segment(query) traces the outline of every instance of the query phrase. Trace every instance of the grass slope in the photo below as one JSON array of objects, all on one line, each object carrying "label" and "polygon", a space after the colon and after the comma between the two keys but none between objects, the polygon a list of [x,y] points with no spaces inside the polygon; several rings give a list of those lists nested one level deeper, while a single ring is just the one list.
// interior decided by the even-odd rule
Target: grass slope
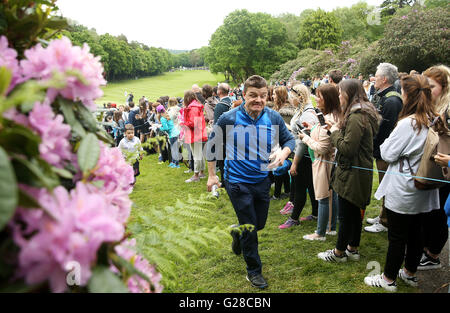
[{"label": "grass slope", "polygon": [[100,106],[109,102],[120,104],[125,103],[126,99],[124,94],[126,90],[128,93],[132,92],[135,97],[135,102],[144,95],[151,101],[155,101],[162,96],[169,96],[182,97],[185,91],[191,88],[194,83],[200,86],[207,84],[214,86],[219,82],[224,81],[224,76],[220,74],[213,74],[208,71],[200,70],[194,71],[181,71],[166,73],[156,76],[134,80],[128,80],[119,82],[109,83],[103,88],[104,96],[95,102]]},{"label": "grass slope", "polygon": [[[304,222],[299,226],[285,230],[279,230],[278,226],[288,218],[278,213],[287,200],[271,201],[266,227],[258,233],[259,239],[259,250],[263,265],[263,273],[270,286],[262,292],[285,293],[383,293],[383,290],[366,286],[362,280],[375,268],[367,266],[373,260],[380,264],[382,273],[388,244],[387,233],[371,234],[362,231],[360,252],[361,258],[360,262],[350,262],[343,264],[329,264],[317,259],[317,253],[333,248],[336,242],[336,236],[328,236],[326,242],[311,242],[302,239],[303,235],[312,233],[316,226],[315,222]],[[246,268],[243,257],[234,255],[231,250],[231,236],[227,236],[220,244],[212,243],[208,249],[202,249],[199,255],[188,255],[189,261],[187,265],[180,264],[177,268],[177,280],[174,287],[166,288],[164,292],[239,293],[260,292],[254,288],[245,280]],[[187,199],[189,194],[195,197],[206,192],[206,180],[196,183],[187,184],[183,181],[191,176],[183,173],[185,167],[178,169],[168,168],[168,164],[158,165],[156,155],[145,156],[141,164],[141,173],[131,197],[139,209],[134,209],[131,214],[130,223],[134,223],[143,211],[155,206],[174,205],[178,199]],[[189,223],[189,227],[196,228],[219,226],[225,230],[231,225],[237,223],[235,213],[226,193],[222,193],[207,221],[183,219],[179,223]],[[366,216],[375,217],[379,212],[380,202],[372,197],[372,201],[366,212]],[[398,292],[417,292],[417,289],[410,287],[399,281]],[[311,208],[309,201],[300,216],[310,215]],[[375,173],[373,194],[378,186],[378,178]]]}]

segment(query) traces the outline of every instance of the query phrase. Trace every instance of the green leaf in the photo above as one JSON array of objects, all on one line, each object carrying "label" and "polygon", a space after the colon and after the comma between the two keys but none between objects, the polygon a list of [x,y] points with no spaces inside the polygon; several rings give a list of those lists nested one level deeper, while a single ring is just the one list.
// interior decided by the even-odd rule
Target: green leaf
[{"label": "green leaf", "polygon": [[81,140],[80,146],[77,152],[78,159],[78,163],[83,173],[86,173],[94,168],[97,164],[99,158],[100,152],[100,147],[99,142],[97,138],[94,134],[90,133]]},{"label": "green leaf", "polygon": [[34,103],[38,101],[42,102],[45,98],[45,87],[41,85],[36,81],[30,80],[23,84],[19,85],[9,94],[7,99],[2,107],[0,107],[0,114],[9,109],[16,106],[21,105],[21,110],[24,114],[29,111],[33,108]]},{"label": "green leaf", "polygon": [[9,160],[9,158],[5,151],[0,146],[0,230],[2,230],[6,224],[7,224],[14,214],[18,201],[18,192],[17,183],[14,171]]},{"label": "green leaf", "polygon": [[39,156],[39,145],[41,142],[41,138],[29,129],[21,125],[15,124],[9,121],[5,121],[4,128],[0,133],[0,145],[7,151],[11,153],[16,153],[20,154],[24,153],[28,156]]},{"label": "green leaf", "polygon": [[59,97],[58,101],[60,105],[60,108],[64,116],[66,123],[71,126],[72,130],[80,137],[84,137],[86,136],[86,132],[80,122],[76,119],[75,114],[73,108],[73,104],[66,100]]},{"label": "green leaf", "polygon": [[97,122],[92,112],[80,102],[74,104],[75,107],[77,112],[78,117],[82,125],[87,129],[92,132],[96,132],[97,130]]},{"label": "green leaf", "polygon": [[39,203],[35,199],[19,188],[19,195],[18,206],[24,208],[33,208],[31,209],[39,208],[41,207]]},{"label": "green leaf", "polygon": [[98,129],[96,133],[98,139],[110,145],[115,145],[114,139],[113,139],[111,135],[110,135],[102,128],[103,129]]},{"label": "green leaf", "polygon": [[133,275],[137,275],[151,284],[149,277],[137,269],[128,261],[118,255],[113,255],[112,258],[113,261],[116,266],[116,267],[123,268],[125,269],[127,273],[131,276]]},{"label": "green leaf", "polygon": [[99,180],[91,182],[91,184],[100,189],[104,187],[105,181],[103,180]]},{"label": "green leaf", "polygon": [[89,281],[88,286],[89,292],[94,293],[128,293],[128,290],[120,279],[105,266],[98,266],[94,268],[94,269],[91,277]]},{"label": "green leaf", "polygon": [[10,85],[12,77],[12,72],[8,69],[5,67],[0,67],[0,96],[2,96],[6,95],[7,90]]},{"label": "green leaf", "polygon": [[26,159],[21,156],[13,155],[12,158],[12,163],[18,181],[25,184],[41,188],[44,187],[48,189],[52,189],[59,185],[59,180],[55,173],[51,169],[50,165],[48,165],[45,161],[34,159],[30,161]]},{"label": "green leaf", "polygon": [[73,178],[73,174],[69,171],[68,170],[55,167],[52,167],[53,172],[60,176],[61,177],[67,179],[71,179]]}]

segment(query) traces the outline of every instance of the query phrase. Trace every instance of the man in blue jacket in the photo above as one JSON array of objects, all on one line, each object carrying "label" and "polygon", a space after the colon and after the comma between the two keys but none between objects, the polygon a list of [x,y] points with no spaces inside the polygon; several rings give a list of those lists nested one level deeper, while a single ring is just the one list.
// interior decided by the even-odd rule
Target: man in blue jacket
[{"label": "man in blue jacket", "polygon": [[[238,255],[242,252],[247,266],[247,278],[253,286],[261,289],[269,286],[262,275],[262,264],[258,252],[258,242],[257,231],[263,229],[267,219],[270,200],[270,180],[268,176],[269,171],[282,165],[291,152],[295,147],[295,139],[288,130],[282,117],[277,112],[265,107],[268,90],[265,78],[255,75],[246,80],[243,92],[245,102],[238,107],[222,115],[217,122],[207,144],[207,153],[209,176],[207,186],[210,192],[213,186],[219,184],[216,174],[216,162],[223,154],[222,147],[225,146],[225,187],[234,208],[240,225],[253,225],[249,227],[234,227],[231,232],[233,238],[232,249],[234,253]],[[278,143],[282,149],[275,150]],[[271,154],[271,150],[276,152]]]}]

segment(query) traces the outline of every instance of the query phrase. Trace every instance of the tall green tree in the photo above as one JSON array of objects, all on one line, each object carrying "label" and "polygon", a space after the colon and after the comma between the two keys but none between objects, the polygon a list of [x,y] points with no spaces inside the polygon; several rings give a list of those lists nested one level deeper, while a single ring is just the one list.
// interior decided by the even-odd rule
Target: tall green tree
[{"label": "tall green tree", "polygon": [[436,8],[427,10],[423,8],[417,8],[402,16],[394,16],[386,27],[384,38],[379,41],[380,48],[386,60],[398,66],[399,70],[408,72],[412,69],[422,71],[430,66],[441,63],[446,64],[450,59],[450,31],[448,27],[450,24],[450,16],[447,11],[440,8]]},{"label": "tall green tree", "polygon": [[338,8],[332,11],[340,22],[343,30],[342,36],[342,40],[347,40],[365,38],[369,42],[376,41],[382,37],[384,29],[383,23],[370,20],[370,15],[374,14],[375,6],[370,6],[365,2],[361,1],[349,7]]},{"label": "tall green tree", "polygon": [[236,10],[228,15],[225,19],[223,25],[219,27],[211,37],[210,42],[210,51],[207,58],[211,71],[227,71],[233,78],[235,82],[241,82],[251,75],[257,74],[268,78],[281,64],[295,56],[297,52],[297,48],[287,40],[286,29],[282,23],[277,19],[268,14],[260,13],[251,13],[246,10]]},{"label": "tall green tree", "polygon": [[302,49],[310,48],[318,50],[322,50],[326,48],[337,48],[342,40],[342,27],[340,22],[332,12],[326,12],[323,10],[319,9],[316,11],[308,15],[301,23],[299,35],[299,47]]}]

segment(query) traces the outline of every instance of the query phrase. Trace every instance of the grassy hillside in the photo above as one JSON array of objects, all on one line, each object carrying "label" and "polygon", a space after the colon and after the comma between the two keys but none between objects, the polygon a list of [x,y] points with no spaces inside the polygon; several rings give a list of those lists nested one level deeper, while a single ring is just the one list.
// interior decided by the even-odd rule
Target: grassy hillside
[{"label": "grassy hillside", "polygon": [[147,97],[150,101],[154,101],[162,96],[169,96],[182,97],[185,91],[191,88],[193,84],[198,84],[200,87],[204,84],[209,84],[214,86],[219,82],[224,81],[224,76],[220,74],[213,74],[208,71],[200,70],[195,71],[181,71],[173,72],[136,80],[128,80],[119,82],[109,83],[103,88],[104,96],[95,102],[100,106],[109,102],[120,104],[125,103],[125,92],[126,90],[129,94],[131,91],[137,100],[143,96]]}]

